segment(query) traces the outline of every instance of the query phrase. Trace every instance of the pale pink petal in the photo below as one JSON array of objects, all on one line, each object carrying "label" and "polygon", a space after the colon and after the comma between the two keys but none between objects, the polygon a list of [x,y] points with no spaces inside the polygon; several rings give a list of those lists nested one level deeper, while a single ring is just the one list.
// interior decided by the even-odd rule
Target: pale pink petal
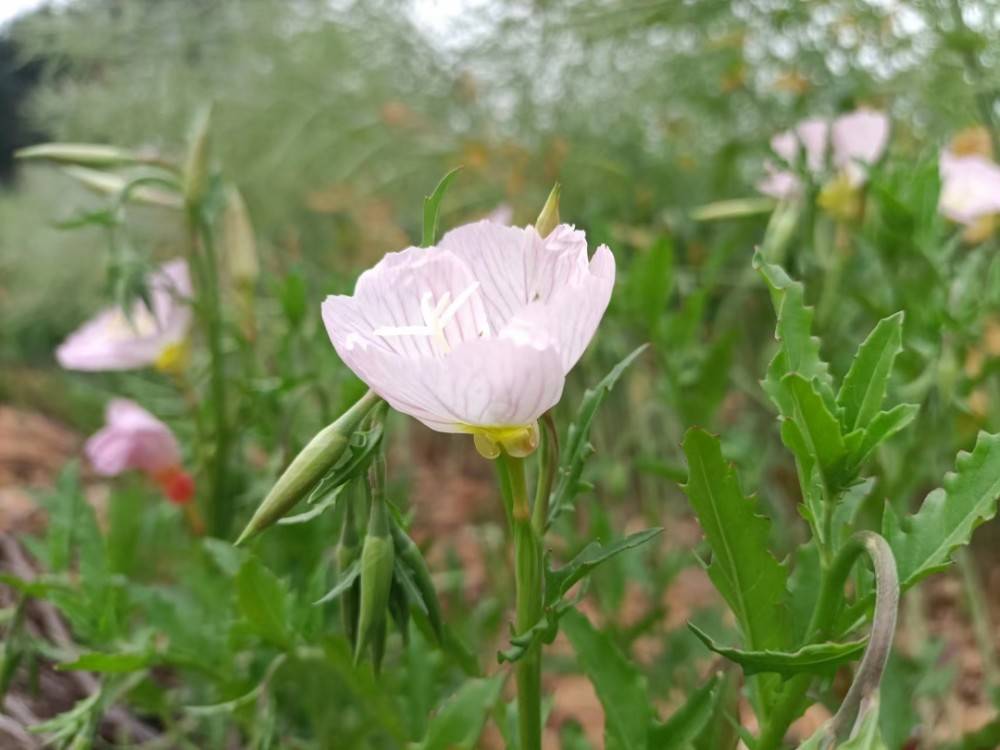
[{"label": "pale pink petal", "polygon": [[493,223],[503,225],[511,225],[513,218],[513,209],[509,204],[503,203],[497,206],[483,218]]},{"label": "pale pink petal", "polygon": [[790,166],[796,165],[801,146],[798,138],[794,132],[790,131],[783,131],[772,137],[770,143],[772,150]]},{"label": "pale pink petal", "polygon": [[131,310],[131,316],[126,316],[121,309],[111,308],[104,310],[73,333],[56,349],[56,359],[66,369],[93,371],[136,369],[153,365],[164,349],[183,340],[186,336],[191,324],[191,312],[189,302],[191,287],[186,261],[176,260],[166,264],[149,276],[149,283],[152,311],[137,299]]},{"label": "pale pink petal", "polygon": [[573,272],[564,274],[571,280],[558,286],[543,298],[531,303],[515,316],[501,333],[501,337],[512,335],[512,331],[528,328],[545,330],[558,350],[564,373],[568,373],[580,358],[593,337],[609,303],[615,279],[615,260],[607,245],[601,245],[588,263],[585,253],[575,258],[576,267]]},{"label": "pale pink petal", "polygon": [[885,113],[864,109],[838,117],[832,128],[832,144],[835,165],[846,170],[852,183],[856,185],[862,184],[866,178],[866,167],[875,164],[883,155],[888,143],[890,123]]},{"label": "pale pink petal", "polygon": [[1000,166],[985,158],[977,155],[957,156],[945,151],[940,158],[940,170],[942,182],[939,200],[939,209],[942,214],[952,221],[966,225],[974,224],[978,219],[1000,212]]},{"label": "pale pink petal", "polygon": [[826,164],[830,128],[829,121],[818,118],[813,118],[801,122],[796,127],[795,131],[805,151],[806,157],[806,167],[811,173],[816,174],[822,172]]},{"label": "pale pink petal", "polygon": [[481,290],[468,267],[451,253],[432,249],[410,247],[404,251],[387,254],[377,265],[360,275],[353,296],[341,295],[327,297],[322,306],[322,315],[332,342],[342,358],[353,348],[367,349],[374,348],[412,357],[431,357],[438,353],[431,335],[406,335],[405,330],[429,326],[425,308],[464,299],[442,331],[449,349],[464,341],[479,337],[488,327]]},{"label": "pale pink petal", "polygon": [[181,457],[176,438],[165,424],[134,402],[124,399],[115,399],[109,403],[106,412],[106,425],[88,440],[85,446],[85,452],[95,471],[103,475],[116,475],[128,470],[138,470],[153,474],[180,465]]},{"label": "pale pink petal", "polygon": [[765,164],[766,177],[757,183],[758,191],[779,200],[791,200],[802,194],[802,183],[799,177],[791,171],[778,169],[770,162]]},{"label": "pale pink petal", "polygon": [[491,329],[494,333],[503,328],[517,310],[529,302],[536,291],[536,282],[547,260],[544,243],[535,229],[504,226],[483,220],[459,227],[445,234],[437,247],[453,253],[466,264],[479,282]]},{"label": "pale pink petal", "polygon": [[347,352],[344,361],[362,380],[399,412],[412,416],[433,429],[445,432],[464,432],[468,426],[498,427],[530,424],[559,401],[564,381],[562,366],[557,352],[551,348],[537,348],[522,341],[498,339],[465,342],[444,357],[413,360],[380,350],[361,351],[356,348]]}]

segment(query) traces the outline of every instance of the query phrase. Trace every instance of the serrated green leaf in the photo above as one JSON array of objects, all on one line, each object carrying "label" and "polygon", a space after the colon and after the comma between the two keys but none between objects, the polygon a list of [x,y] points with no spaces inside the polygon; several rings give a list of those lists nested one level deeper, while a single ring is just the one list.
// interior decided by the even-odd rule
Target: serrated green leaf
[{"label": "serrated green leaf", "polygon": [[683,705],[674,711],[668,720],[662,723],[657,722],[650,728],[648,744],[649,748],[657,750],[688,750],[711,718],[714,706],[716,689],[720,681],[720,676],[716,673],[707,683],[691,693]]},{"label": "serrated green leaf", "polygon": [[567,564],[555,570],[549,570],[546,574],[546,593],[549,603],[557,601],[577,582],[603,563],[624,551],[640,546],[661,533],[663,529],[658,527],[633,533],[606,546],[595,541],[590,543]]},{"label": "serrated green leaf", "polygon": [[807,380],[816,380],[818,390],[830,407],[834,404],[831,377],[828,364],[821,357],[819,339],[812,335],[811,329],[814,312],[812,308],[805,305],[803,284],[790,278],[783,268],[766,262],[758,251],[754,256],[753,264],[768,285],[777,319],[775,335],[780,344],[780,349],[771,362],[763,387],[782,413],[787,414],[789,410],[788,399],[780,381],[789,373],[796,372]]},{"label": "serrated green leaf", "polygon": [[889,543],[896,559],[901,589],[905,589],[948,563],[952,551],[957,547],[968,543],[975,528],[995,516],[1000,495],[1000,435],[980,433],[973,453],[962,452],[957,456],[955,471],[944,478],[943,487],[932,491],[915,514],[901,520],[890,504],[886,506],[883,522],[883,535]]},{"label": "serrated green leaf", "polygon": [[845,431],[850,431],[867,426],[879,411],[883,402],[894,361],[902,349],[902,329],[904,317],[903,312],[899,312],[881,320],[860,346],[837,395],[837,403],[843,411],[842,418]]},{"label": "serrated green leaf", "polygon": [[560,465],[556,485],[550,496],[549,511],[546,527],[547,529],[559,514],[571,505],[581,486],[580,477],[586,460],[593,452],[593,448],[588,441],[591,425],[599,407],[629,365],[647,348],[649,344],[643,344],[634,350],[622,360],[594,387],[585,392],[576,416],[569,428],[560,459]]},{"label": "serrated green leaf", "polygon": [[72,662],[63,663],[58,665],[59,670],[81,670],[113,674],[132,672],[148,668],[154,661],[154,654],[147,652],[124,652],[114,653],[91,652],[82,654]]},{"label": "serrated green leaf", "polygon": [[853,467],[860,466],[868,457],[876,447],[902,430],[911,423],[919,411],[919,406],[915,404],[901,404],[889,410],[878,413],[869,423],[866,429],[860,432],[860,439],[856,447],[848,446],[851,455],[850,462]]},{"label": "serrated green leaf", "polygon": [[504,681],[504,675],[499,673],[489,678],[480,678],[471,680],[462,685],[455,694],[446,701],[436,715],[431,718],[426,737],[418,746],[419,750],[470,750],[475,747],[487,718],[498,698]]},{"label": "serrated green leaf", "polygon": [[760,673],[776,673],[786,677],[800,673],[821,674],[825,673],[830,669],[853,660],[863,653],[867,639],[843,643],[828,642],[804,646],[793,652],[768,650],[758,651],[748,651],[720,646],[710,636],[693,624],[689,623],[688,627],[709,649],[740,665],[748,676]]},{"label": "serrated green leaf", "polygon": [[288,611],[287,592],[280,580],[255,557],[250,556],[241,567],[235,579],[236,592],[239,609],[255,633],[273,645],[283,648],[288,646],[291,638],[288,628]]},{"label": "serrated green leaf", "polygon": [[648,695],[645,678],[623,655],[607,635],[595,629],[584,615],[573,609],[563,617],[563,630],[572,644],[580,664],[593,685],[605,711],[605,739],[607,750],[643,750],[648,747],[648,733],[654,713]]},{"label": "serrated green leaf", "polygon": [[433,192],[425,197],[423,209],[423,225],[421,247],[429,247],[434,245],[437,239],[440,204],[448,187],[455,176],[463,168],[459,166],[448,172],[440,181]]},{"label": "serrated green leaf", "polygon": [[683,486],[712,550],[712,561],[707,570],[713,582],[733,611],[748,646],[751,650],[782,649],[787,642],[783,603],[787,574],[785,567],[777,561],[768,549],[770,521],[757,513],[756,502],[742,495],[734,468],[724,460],[718,439],[698,427],[687,431],[683,444],[689,467],[688,483]]}]

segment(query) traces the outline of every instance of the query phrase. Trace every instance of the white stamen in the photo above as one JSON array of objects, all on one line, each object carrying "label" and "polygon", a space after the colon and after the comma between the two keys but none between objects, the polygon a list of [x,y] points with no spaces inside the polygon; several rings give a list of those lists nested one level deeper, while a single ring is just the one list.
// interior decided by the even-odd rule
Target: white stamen
[{"label": "white stamen", "polygon": [[[446,327],[455,317],[461,308],[479,288],[478,281],[463,290],[452,302],[451,293],[447,291],[433,304],[433,294],[428,291],[421,296],[420,307],[424,325],[392,326],[384,326],[374,329],[373,333],[381,337],[400,336],[417,336],[430,337],[436,353],[447,354],[451,350],[444,332]],[[488,326],[479,332],[480,336],[488,336]]]}]

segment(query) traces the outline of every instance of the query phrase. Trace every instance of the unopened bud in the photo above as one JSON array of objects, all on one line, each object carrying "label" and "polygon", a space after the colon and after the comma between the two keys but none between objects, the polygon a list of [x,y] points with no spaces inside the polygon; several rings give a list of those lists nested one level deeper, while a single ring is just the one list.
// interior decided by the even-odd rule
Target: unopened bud
[{"label": "unopened bud", "polygon": [[[118,196],[128,187],[128,180],[120,175],[80,166],[69,166],[64,169],[65,173],[75,179],[89,189],[103,195]],[[173,208],[182,208],[182,202],[179,196],[170,192],[145,185],[139,185],[129,191],[129,198],[138,203]]]},{"label": "unopened bud", "polygon": [[394,546],[390,530],[389,514],[384,495],[384,460],[377,455],[369,470],[369,482],[370,512],[367,530],[362,549],[360,565],[360,606],[355,657],[356,664],[368,646],[372,644],[377,666],[380,657],[379,648],[384,646],[384,631],[394,570]]},{"label": "unopened bud", "polygon": [[24,160],[43,160],[65,165],[74,165],[95,168],[107,168],[156,162],[156,160],[150,156],[107,145],[82,143],[56,143],[41,144],[24,148],[15,152],[15,157]]},{"label": "unopened bud", "polygon": [[204,107],[197,115],[193,123],[183,173],[184,196],[188,206],[198,205],[203,199],[208,187],[209,171],[209,138],[211,114],[211,107]]},{"label": "unopened bud", "polygon": [[[336,559],[338,575],[343,576],[360,556],[360,541],[357,533],[354,506],[354,498],[348,495],[345,499],[346,506],[341,535],[336,554]],[[357,640],[357,634],[358,614],[360,606],[360,582],[356,579],[341,598],[340,607],[342,622],[345,633],[353,649]]]},{"label": "unopened bud", "polygon": [[223,219],[223,243],[226,266],[233,283],[239,287],[251,287],[256,281],[259,274],[259,265],[254,232],[245,203],[239,190],[234,187],[229,189]]},{"label": "unopened bud", "polygon": [[379,395],[369,391],[341,416],[341,417],[318,433],[293,460],[272,488],[237,540],[237,546],[272,525],[308,493],[340,458],[348,447],[353,433],[366,415],[379,401]]},{"label": "unopened bud", "polygon": [[553,187],[535,223],[535,228],[539,234],[544,238],[554,230],[560,223],[559,206],[561,187],[558,181]]},{"label": "unopened bud", "polygon": [[441,608],[429,569],[417,545],[397,523],[393,522],[391,528],[396,554],[409,573],[419,593],[435,636],[439,643],[443,643],[444,631],[444,623]]}]

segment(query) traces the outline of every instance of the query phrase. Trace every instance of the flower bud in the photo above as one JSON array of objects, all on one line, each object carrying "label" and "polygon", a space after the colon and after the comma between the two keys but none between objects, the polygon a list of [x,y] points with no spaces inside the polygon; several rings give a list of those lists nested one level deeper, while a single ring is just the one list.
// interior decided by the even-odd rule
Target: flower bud
[{"label": "flower bud", "polygon": [[390,589],[389,602],[389,611],[400,632],[404,645],[409,643],[409,623],[410,615],[409,606],[410,606],[406,591],[399,579],[394,575]]},{"label": "flower bud", "polygon": [[151,157],[111,146],[99,144],[77,143],[56,143],[41,144],[20,149],[14,153],[16,158],[26,160],[45,160],[59,164],[85,166],[99,169],[153,162]]},{"label": "flower bud", "polygon": [[[75,179],[89,189],[102,195],[119,196],[128,185],[128,181],[120,175],[80,166],[69,166],[64,169],[65,173]],[[178,196],[170,192],[145,185],[140,185],[129,191],[129,197],[137,203],[170,208],[181,208],[182,203]]]},{"label": "flower bud", "polygon": [[560,223],[559,208],[561,185],[557,182],[553,187],[535,223],[535,228],[543,238],[552,232]]},{"label": "flower bud", "polygon": [[427,613],[428,619],[435,636],[439,643],[443,643],[444,625],[441,608],[429,569],[417,545],[396,522],[392,522],[391,529],[396,555],[409,572],[420,595]]},{"label": "flower bud", "polygon": [[384,459],[376,455],[369,470],[370,515],[361,554],[360,589],[360,605],[355,652],[355,664],[359,661],[365,649],[371,644],[377,668],[381,658],[380,649],[384,649],[385,625],[394,568],[394,546],[390,531],[389,515],[384,495]]},{"label": "flower bud", "polygon": [[[345,496],[346,509],[341,535],[336,554],[336,559],[338,575],[343,576],[353,563],[358,559],[360,552],[359,538],[357,533],[353,497]],[[357,634],[358,614],[360,606],[360,583],[356,580],[342,596],[340,604],[342,622],[345,633],[353,649],[357,640]]]},{"label": "flower bud", "polygon": [[379,395],[369,391],[337,420],[319,432],[293,460],[272,488],[237,540],[238,545],[270,526],[287,513],[300,499],[306,495],[340,458],[349,445],[351,436],[362,420],[379,401]]},{"label": "flower bud", "polygon": [[184,197],[188,206],[199,205],[207,191],[209,175],[209,139],[211,112],[211,107],[205,107],[199,112],[194,121],[191,132],[183,173]]},{"label": "flower bud", "polygon": [[225,262],[230,278],[237,287],[252,287],[259,275],[259,264],[254,232],[245,203],[239,190],[234,187],[228,190],[223,220],[223,245]]}]

